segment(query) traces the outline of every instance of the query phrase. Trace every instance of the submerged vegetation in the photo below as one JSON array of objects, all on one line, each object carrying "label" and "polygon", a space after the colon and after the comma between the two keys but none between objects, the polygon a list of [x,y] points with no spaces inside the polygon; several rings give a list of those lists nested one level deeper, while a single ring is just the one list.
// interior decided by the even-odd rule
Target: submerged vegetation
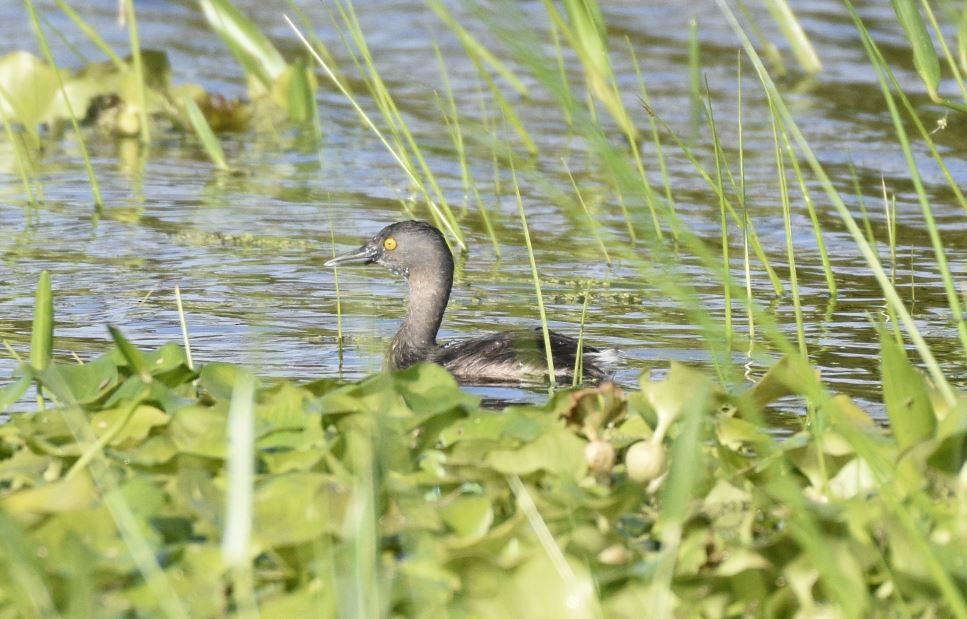
[{"label": "submerged vegetation", "polygon": [[[454,209],[420,141],[382,77],[351,3],[336,2],[333,15],[354,70],[339,67],[294,3],[289,24],[305,58],[287,62],[253,22],[226,0],[201,0],[199,9],[248,75],[248,101],[230,101],[195,86],[173,86],[165,53],[140,49],[133,1],[123,2],[132,47],[127,59],[116,53],[65,3],[56,3],[108,58],[69,72],[54,64],[42,18],[26,0],[43,58],[17,51],[0,59],[0,113],[28,201],[43,201],[43,178],[34,172],[41,145],[71,125],[81,146],[92,133],[84,121],[146,145],[165,131],[192,131],[216,168],[231,169],[219,144],[220,132],[290,122],[317,138],[322,132],[314,94],[321,86],[340,93],[391,155],[419,199],[409,214],[433,220],[457,250],[466,246],[463,230],[471,219],[487,232],[499,256],[501,231],[516,230],[525,238],[537,304],[547,333],[542,284],[520,185],[546,188],[559,212],[588,227],[604,262],[628,264],[663,295],[678,302],[710,351],[708,369],[679,365],[624,389],[610,383],[553,392],[545,404],[489,410],[437,366],[425,365],[360,380],[262,381],[247,368],[218,362],[194,367],[184,313],[183,340],[145,353],[112,326],[113,349],[83,363],[54,356],[54,297],[48,273],[39,278],[27,360],[3,340],[20,369],[0,393],[0,412],[36,399],[35,411],[11,412],[0,432],[0,608],[8,616],[552,616],[967,616],[967,394],[941,366],[896,286],[896,204],[883,185],[888,238],[878,242],[867,215],[853,213],[784,101],[780,56],[760,53],[725,1],[718,4],[738,40],[766,96],[781,218],[759,223],[750,216],[744,173],[742,92],[738,91],[738,148],[726,146],[716,102],[703,96],[699,34],[692,30],[693,133],[707,135],[709,148],[678,134],[652,106],[635,49],[627,45],[638,92],[620,91],[612,62],[619,52],[594,1],[544,2],[547,20],[538,30],[512,2],[478,13],[473,28],[437,0],[427,4],[460,42],[479,74],[484,119],[463,117],[438,51],[444,88],[437,94],[443,134],[452,139],[470,209]],[[804,209],[830,298],[837,295],[837,275],[824,246],[829,224],[816,215],[819,202],[828,206],[881,287],[883,306],[870,309],[870,339],[880,343],[882,399],[889,429],[849,396],[834,393],[814,369],[802,314],[792,210]],[[881,89],[933,254],[955,345],[967,352],[965,310],[916,156],[930,155],[956,204],[967,204],[934,139],[850,0],[844,1]],[[945,34],[926,2],[893,1],[930,102],[960,113],[944,86],[962,88],[967,24],[960,18],[956,53],[941,44],[950,80],[944,83],[934,43]],[[560,194],[539,164],[559,154],[544,151],[513,102],[536,88],[547,92],[580,152],[564,163],[575,197]],[[673,155],[687,159],[715,199],[721,238],[698,234],[678,208],[664,162]],[[767,2],[805,71],[819,71],[822,50],[814,50],[783,0]],[[513,217],[486,205],[471,150],[483,153],[514,202]],[[701,298],[682,264],[697,264],[719,285],[726,312],[717,316]],[[800,428],[785,435],[771,430],[767,407],[784,397],[803,412]],[[765,225],[784,230],[783,267],[766,251],[759,236]],[[606,199],[590,202],[570,169],[580,165]],[[790,305],[794,328],[782,329],[764,298]],[[738,350],[762,372],[750,382],[735,361]],[[92,192],[98,205],[97,170],[87,161]],[[755,289],[753,272],[768,282],[768,293]]]}]

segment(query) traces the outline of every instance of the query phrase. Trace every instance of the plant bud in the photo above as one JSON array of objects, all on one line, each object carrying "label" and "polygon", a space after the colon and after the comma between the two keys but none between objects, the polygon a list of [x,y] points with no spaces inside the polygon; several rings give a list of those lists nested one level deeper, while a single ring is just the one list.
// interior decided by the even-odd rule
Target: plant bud
[{"label": "plant bud", "polygon": [[665,471],[667,460],[663,446],[649,441],[639,441],[628,448],[625,457],[625,461],[628,477],[634,481],[643,483],[648,482],[660,476]]},{"label": "plant bud", "polygon": [[611,471],[615,463],[616,456],[614,447],[608,441],[600,440],[593,440],[588,443],[585,448],[585,455],[586,461],[592,473],[597,474],[607,473]]}]

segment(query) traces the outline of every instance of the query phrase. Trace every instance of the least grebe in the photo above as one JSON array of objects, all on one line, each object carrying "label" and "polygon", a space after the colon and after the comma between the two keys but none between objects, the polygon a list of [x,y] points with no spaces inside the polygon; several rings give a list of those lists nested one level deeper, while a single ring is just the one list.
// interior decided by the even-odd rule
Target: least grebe
[{"label": "least grebe", "polygon": [[[496,333],[441,345],[435,341],[452,289],[454,265],[452,255],[440,231],[428,223],[417,221],[404,221],[387,226],[358,249],[340,255],[326,262],[325,266],[332,267],[350,264],[378,264],[407,280],[409,287],[406,317],[393,339],[387,356],[391,368],[400,369],[422,361],[432,361],[446,368],[460,381],[466,383],[526,383],[546,380],[547,368],[543,331],[540,327],[530,330]],[[576,339],[550,331],[550,340],[557,382],[569,382],[573,379],[578,343]],[[584,346],[582,363],[584,379],[596,381],[607,376],[607,366],[616,359],[616,352]]]}]

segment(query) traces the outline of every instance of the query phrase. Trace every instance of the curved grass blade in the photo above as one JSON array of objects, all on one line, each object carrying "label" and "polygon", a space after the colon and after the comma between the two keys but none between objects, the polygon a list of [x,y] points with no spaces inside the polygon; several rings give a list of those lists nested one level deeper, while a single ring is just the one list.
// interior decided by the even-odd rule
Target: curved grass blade
[{"label": "curved grass blade", "polygon": [[896,15],[912,47],[914,65],[925,85],[932,100],[939,103],[940,98],[937,91],[940,81],[940,65],[933,41],[929,35],[918,8],[915,0],[891,0]]},{"label": "curved grass blade", "polygon": [[199,4],[209,24],[227,46],[247,73],[255,76],[268,90],[279,75],[286,69],[286,62],[276,48],[254,23],[227,0],[199,0]]}]

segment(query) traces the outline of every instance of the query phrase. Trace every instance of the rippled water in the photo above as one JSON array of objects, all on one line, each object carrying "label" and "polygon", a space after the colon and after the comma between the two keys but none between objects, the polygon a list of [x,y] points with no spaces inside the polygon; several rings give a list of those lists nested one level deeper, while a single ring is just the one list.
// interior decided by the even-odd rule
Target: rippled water
[{"label": "rippled water", "polygon": [[[345,347],[338,346],[334,274],[321,266],[332,250],[330,233],[343,250],[405,215],[404,206],[423,219],[427,215],[398,166],[338,92],[323,80],[318,96],[325,139],[319,147],[293,127],[221,136],[228,157],[240,176],[215,172],[191,136],[159,135],[149,150],[91,134],[89,145],[107,208],[98,220],[73,137],[48,146],[41,161],[45,203],[27,207],[16,174],[5,164],[0,173],[0,330],[21,355],[28,350],[33,289],[40,270],[50,269],[55,283],[58,355],[92,356],[107,347],[106,323],[116,324],[142,348],[181,338],[172,289],[181,285],[196,359],[244,362],[266,375],[305,378],[339,375],[354,379],[380,367],[383,347],[400,319],[405,286],[377,268],[340,271]],[[489,148],[467,156],[485,205],[496,218],[503,257],[497,260],[473,200],[465,196],[458,158],[439,109],[440,67],[432,46],[439,45],[463,123],[489,122],[480,105],[481,81],[459,43],[421,2],[353,2],[377,63],[450,201],[459,207],[470,251],[460,259],[457,281],[441,337],[455,338],[501,327],[530,325],[538,320],[527,256],[506,169],[498,193]],[[799,124],[858,215],[851,164],[882,251],[886,237],[880,176],[898,199],[898,280],[922,330],[954,383],[965,383],[963,351],[959,350],[920,210],[872,70],[839,2],[809,1],[795,5],[826,66],[817,77],[789,77],[781,84]],[[556,191],[570,201],[574,195],[561,158],[567,158],[587,199],[599,205],[601,222],[620,236],[625,228],[616,204],[581,168],[584,154],[546,93],[531,82],[531,98],[512,101],[543,153],[536,166],[552,183],[522,187],[553,328],[576,335],[581,314],[580,290],[590,281],[594,291],[585,331],[591,344],[619,347],[626,355],[615,379],[632,385],[643,368],[662,368],[668,359],[708,364],[707,348],[679,305],[663,297],[628,264],[606,265],[587,226],[555,207]],[[634,110],[637,85],[624,43],[627,36],[639,57],[655,111],[682,135],[690,135],[687,56],[688,18],[698,15],[704,69],[724,143],[734,152],[736,141],[736,41],[710,2],[604,3],[619,84]],[[833,387],[872,403],[879,400],[876,335],[870,320],[883,310],[882,294],[835,213],[818,189],[815,197],[841,292],[834,303],[828,297],[808,218],[797,201],[793,227],[811,358]],[[188,0],[138,0],[141,45],[169,52],[175,82],[196,82],[231,97],[245,93],[242,72]],[[760,89],[747,65],[743,71],[745,166],[752,216],[775,268],[785,277],[786,261],[770,125]],[[713,248],[719,243],[718,201],[684,157],[668,147],[668,164],[678,212]],[[922,170],[954,273],[963,282],[967,249],[963,212],[952,199],[938,170],[920,148]],[[924,97],[888,3],[861,11],[929,125],[944,115]],[[289,57],[300,47],[282,19],[286,2],[238,1]],[[0,52],[37,48],[21,3],[0,3]],[[126,49],[127,32],[115,25],[115,0],[72,3],[119,50]],[[967,179],[965,129],[955,117],[935,137],[956,179]],[[323,2],[307,2],[303,8],[344,69],[352,66]],[[756,264],[756,296],[795,337],[790,298],[773,299],[763,270]],[[714,315],[724,311],[719,284],[683,257],[683,268]],[[90,59],[99,59],[92,47],[48,2],[39,4],[53,25]],[[519,390],[477,389],[489,397],[516,400],[543,397]],[[74,68],[85,63],[55,39],[57,62]],[[539,24],[545,20],[540,2],[519,5]],[[0,376],[8,376],[16,362],[0,358]],[[742,273],[737,232],[733,250],[737,276]],[[478,34],[470,14],[453,7]],[[696,150],[709,153],[703,131]],[[574,84],[582,77],[576,64],[570,68]]]}]

